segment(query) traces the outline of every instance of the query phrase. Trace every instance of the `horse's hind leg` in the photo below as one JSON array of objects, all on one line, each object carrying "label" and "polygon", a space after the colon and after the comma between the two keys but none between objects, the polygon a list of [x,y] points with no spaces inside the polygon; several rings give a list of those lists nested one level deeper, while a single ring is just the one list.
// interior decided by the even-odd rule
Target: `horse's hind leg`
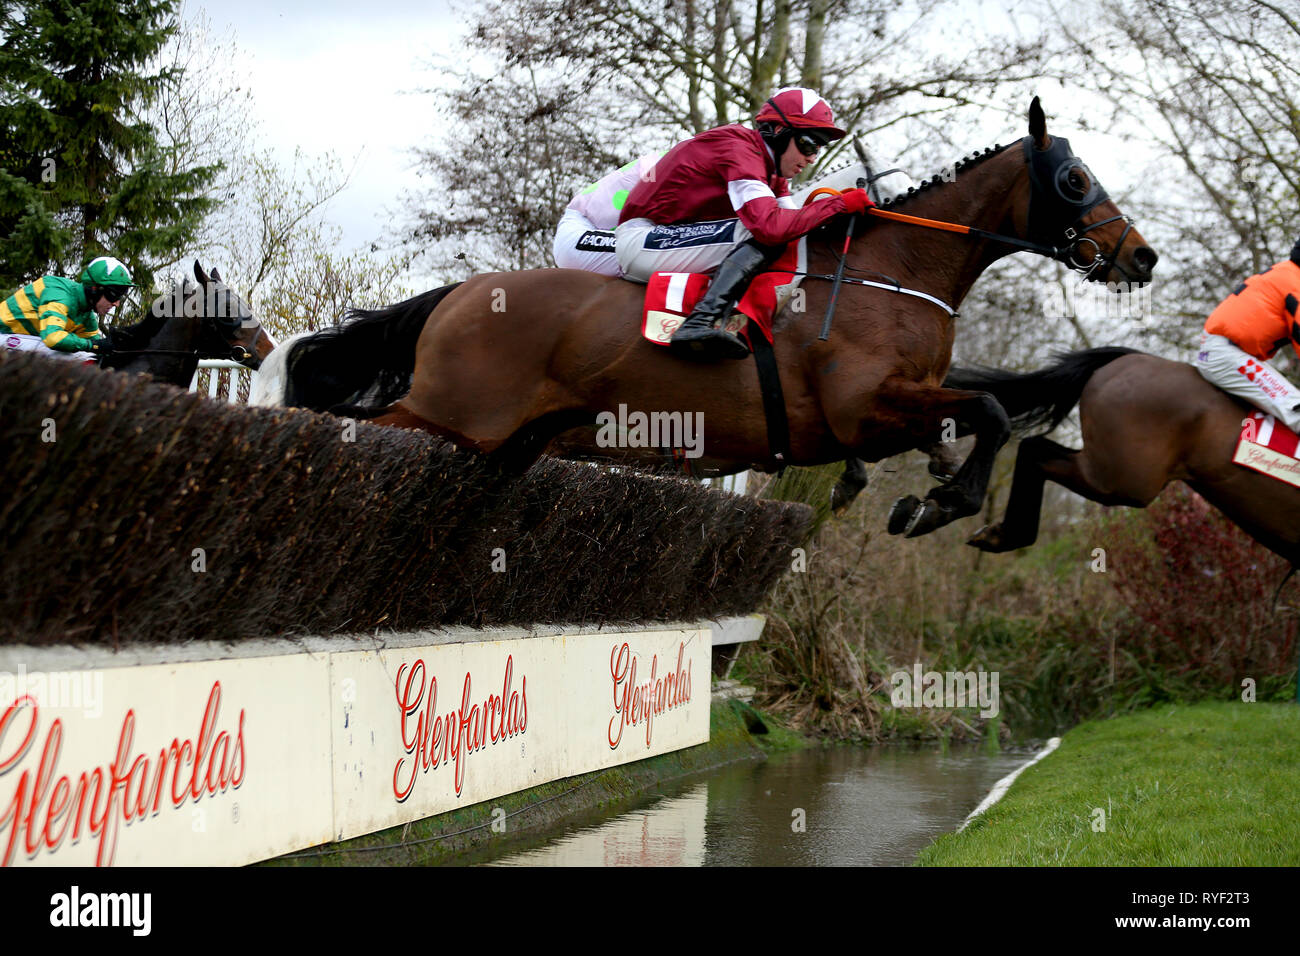
[{"label": "horse's hind leg", "polygon": [[572,429],[595,423],[596,419],[592,413],[578,408],[549,412],[529,422],[488,455],[489,460],[494,466],[507,473],[519,474],[528,469],[542,454],[548,445],[562,434]]},{"label": "horse's hind leg", "polygon": [[377,414],[367,419],[371,424],[425,431],[438,435],[431,423],[414,414],[399,401],[385,408]]},{"label": "horse's hind leg", "polygon": [[[1002,522],[982,529],[967,542],[984,551],[1003,552],[1033,545],[1038,534],[1044,483],[1052,481],[1087,499],[1108,506],[1147,507],[1171,478],[1168,463],[1159,455],[1131,453],[1134,447],[1142,448],[1135,438],[1116,429],[1109,431],[1110,442],[1093,441],[1078,452],[1043,437],[1032,437],[1021,442],[1006,513]],[[1085,418],[1085,434],[1090,430]]]},{"label": "horse's hind leg", "polygon": [[1001,522],[986,526],[969,539],[967,543],[986,552],[1000,553],[1026,547],[1035,543],[1038,534],[1044,485],[1051,471],[1051,478],[1068,487],[1072,484],[1077,486],[1083,479],[1077,468],[1078,456],[1083,454],[1040,436],[1023,439],[1019,447],[1006,512]]},{"label": "horse's hind leg", "polygon": [[831,504],[832,512],[838,515],[848,508],[868,483],[868,475],[865,464],[861,459],[852,458],[845,461],[845,470],[831,491]]},{"label": "horse's hind leg", "polygon": [[[546,447],[557,437],[568,430],[590,424],[595,420],[591,413],[581,410],[560,410],[543,415],[525,425],[485,456],[490,466],[506,474],[520,474],[528,469],[541,455]],[[434,424],[416,414],[399,401],[385,409],[378,417],[371,419],[372,424],[419,430],[448,440],[460,446],[473,445],[464,436]]]}]

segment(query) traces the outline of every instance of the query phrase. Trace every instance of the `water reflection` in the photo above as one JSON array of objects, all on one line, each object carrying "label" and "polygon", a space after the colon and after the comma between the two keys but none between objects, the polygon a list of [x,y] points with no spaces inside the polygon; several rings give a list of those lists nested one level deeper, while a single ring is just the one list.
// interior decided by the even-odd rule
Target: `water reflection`
[{"label": "water reflection", "polygon": [[700,866],[706,863],[706,822],[708,807],[708,783],[699,783],[680,796],[659,798],[651,806],[626,812],[602,824],[572,832],[542,847],[508,856],[496,862],[505,865],[574,866]]},{"label": "water reflection", "polygon": [[602,866],[716,866],[905,865],[939,834],[955,829],[999,779],[1029,759],[1023,755],[988,755],[974,751],[927,752],[892,748],[843,747],[795,752],[757,763],[722,768],[703,782],[663,790],[644,804],[597,825],[562,832],[537,848],[506,855],[494,861],[497,865]]}]

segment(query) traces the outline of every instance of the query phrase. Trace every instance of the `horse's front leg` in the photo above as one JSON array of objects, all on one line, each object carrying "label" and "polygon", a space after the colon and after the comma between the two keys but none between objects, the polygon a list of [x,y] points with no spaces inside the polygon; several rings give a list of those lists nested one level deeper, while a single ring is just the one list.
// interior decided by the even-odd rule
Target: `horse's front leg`
[{"label": "horse's front leg", "polygon": [[957,519],[977,514],[982,506],[997,453],[1010,436],[1008,417],[1000,404],[989,393],[946,389],[914,382],[886,382],[875,396],[879,417],[894,419],[907,432],[917,437],[917,445],[926,444],[926,439],[953,425],[958,435],[975,434],[977,443],[950,483],[931,490],[923,501],[911,495],[899,499],[890,512],[888,532],[913,537],[928,533]]}]

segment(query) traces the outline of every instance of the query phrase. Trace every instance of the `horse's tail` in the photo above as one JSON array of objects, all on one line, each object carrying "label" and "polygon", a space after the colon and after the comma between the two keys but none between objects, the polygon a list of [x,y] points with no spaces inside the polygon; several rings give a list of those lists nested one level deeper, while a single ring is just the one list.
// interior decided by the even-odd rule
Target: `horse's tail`
[{"label": "horse's tail", "polygon": [[421,332],[434,307],[461,283],[457,283],[429,291],[398,304],[377,310],[351,310],[347,323],[324,330],[297,343],[288,354],[284,400],[286,405],[364,417],[379,413],[409,391],[415,360],[415,346]]},{"label": "horse's tail", "polygon": [[1003,407],[1011,422],[1014,433],[1021,434],[1044,425],[1044,434],[1056,427],[1076,405],[1086,384],[1095,372],[1116,359],[1129,354],[1136,354],[1136,350],[1122,347],[1102,347],[1067,353],[1058,353],[1055,364],[1046,368],[1023,374],[985,367],[952,368],[944,382],[945,388],[990,392]]}]

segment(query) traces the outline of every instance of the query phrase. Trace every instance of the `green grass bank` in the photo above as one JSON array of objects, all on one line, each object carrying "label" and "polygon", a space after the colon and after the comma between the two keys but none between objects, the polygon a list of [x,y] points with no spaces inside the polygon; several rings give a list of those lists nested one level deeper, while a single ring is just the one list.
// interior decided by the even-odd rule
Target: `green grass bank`
[{"label": "green grass bank", "polygon": [[1136,714],[1082,724],[1065,734],[1059,749],[1021,775],[1001,800],[962,832],[944,836],[920,854],[917,865],[940,866],[1028,865],[1109,866],[1269,866],[1300,865],[1300,707],[1293,703],[1208,703],[1189,706],[1164,705]]}]

